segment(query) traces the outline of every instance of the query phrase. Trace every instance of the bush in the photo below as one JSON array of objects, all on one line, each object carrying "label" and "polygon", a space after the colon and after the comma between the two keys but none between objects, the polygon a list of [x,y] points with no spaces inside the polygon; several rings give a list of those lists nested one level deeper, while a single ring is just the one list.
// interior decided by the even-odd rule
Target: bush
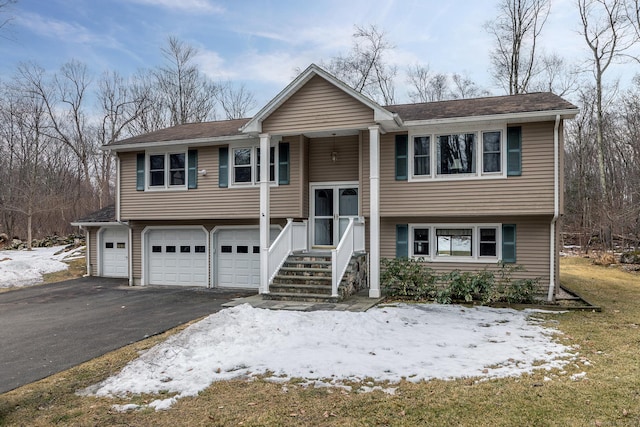
[{"label": "bush", "polygon": [[477,273],[453,271],[439,275],[424,265],[423,260],[419,259],[399,258],[401,259],[383,259],[382,263],[384,270],[381,280],[385,287],[389,296],[406,299],[419,300],[432,300],[438,303],[449,304],[455,301],[462,301],[467,302],[477,301],[483,304],[494,302],[523,303],[531,303],[535,302],[539,278],[512,280],[512,273],[525,270],[522,266],[511,264],[505,264],[501,262],[497,273],[486,270]]},{"label": "bush", "polygon": [[437,277],[431,269],[424,266],[422,260],[418,260],[406,258],[399,258],[395,259],[382,259],[382,265],[384,270],[380,279],[385,285],[389,296],[419,300],[430,299],[435,296],[436,289],[435,285]]},{"label": "bush", "polygon": [[625,264],[640,264],[640,251],[630,251],[622,254],[621,253],[620,259],[620,263]]}]

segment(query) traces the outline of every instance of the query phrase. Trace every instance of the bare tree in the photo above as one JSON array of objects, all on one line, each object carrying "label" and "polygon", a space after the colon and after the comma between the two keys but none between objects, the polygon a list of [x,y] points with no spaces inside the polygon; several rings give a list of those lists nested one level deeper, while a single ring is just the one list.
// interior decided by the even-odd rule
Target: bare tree
[{"label": "bare tree", "polygon": [[165,108],[169,115],[169,125],[173,125],[204,121],[215,119],[216,95],[217,87],[202,74],[194,62],[198,50],[174,37],[170,37],[167,42],[167,46],[161,49],[165,60],[165,65],[159,67],[152,72],[155,78],[156,88]]},{"label": "bare tree", "polygon": [[394,78],[397,74],[397,67],[388,64],[385,59],[385,55],[396,47],[388,41],[386,33],[374,25],[366,27],[355,26],[355,31],[353,35],[353,45],[351,50],[347,55],[334,57],[327,64],[323,63],[322,66],[359,92],[378,102],[389,105],[395,102]]},{"label": "bare tree", "polygon": [[246,117],[248,112],[256,106],[256,101],[253,94],[247,90],[243,83],[242,85],[236,86],[230,81],[218,84],[217,99],[225,114],[226,119],[236,119]]},{"label": "bare tree", "polygon": [[411,88],[408,94],[411,102],[431,102],[452,99],[468,98],[488,95],[487,91],[483,90],[468,77],[457,73],[453,74],[450,78],[447,74],[441,73],[432,73],[428,66],[417,64],[407,69],[407,82]]},{"label": "bare tree", "polygon": [[14,18],[11,16],[7,16],[3,17],[3,15],[7,14],[10,9],[11,6],[17,3],[17,0],[0,0],[0,29],[1,29],[7,25]]},{"label": "bare tree", "polygon": [[490,95],[489,91],[480,87],[466,75],[455,73],[451,77],[453,84],[451,91],[451,98],[456,99],[463,99],[472,98]]},{"label": "bare tree", "polygon": [[487,31],[494,37],[495,47],[491,54],[491,59],[494,79],[510,94],[517,94],[527,92],[532,79],[536,73],[537,47],[537,42],[550,11],[550,0],[500,0],[496,19],[486,24]]},{"label": "bare tree", "polygon": [[630,25],[626,15],[623,0],[576,0],[581,20],[581,32],[592,55],[590,62],[595,83],[596,127],[596,142],[599,177],[599,186],[604,198],[608,196],[607,174],[605,168],[605,143],[603,135],[604,119],[604,87],[603,76],[612,63],[623,58],[624,53],[631,47],[634,41],[630,36]]},{"label": "bare tree", "polygon": [[543,91],[552,92],[560,96],[565,96],[573,93],[577,91],[579,86],[579,72],[576,67],[572,67],[568,65],[565,59],[556,54],[541,55],[538,76],[531,85],[531,89],[537,91]]}]

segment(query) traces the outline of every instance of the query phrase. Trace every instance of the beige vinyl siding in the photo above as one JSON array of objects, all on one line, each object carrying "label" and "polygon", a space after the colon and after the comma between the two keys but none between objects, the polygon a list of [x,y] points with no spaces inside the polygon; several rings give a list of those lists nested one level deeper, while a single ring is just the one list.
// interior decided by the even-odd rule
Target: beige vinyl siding
[{"label": "beige vinyl siding", "polygon": [[301,134],[299,137],[301,150],[300,151],[299,162],[301,166],[301,178],[299,190],[302,201],[302,208],[301,217],[307,217],[309,212],[309,194],[310,190],[309,185],[309,171],[310,167],[309,150],[309,139]]},{"label": "beige vinyl siding", "polygon": [[[207,176],[198,176],[198,189],[172,191],[136,191],[136,153],[119,153],[121,165],[120,194],[121,220],[153,220],[190,219],[259,218],[259,185],[243,188],[218,188],[218,146],[198,147],[198,169],[206,169]],[[299,159],[300,142],[293,138],[290,142],[290,184],[270,187],[271,215],[275,217],[299,217],[307,214],[302,212],[302,204],[299,192],[301,177],[300,163],[294,159]]]},{"label": "beige vinyl siding", "polygon": [[[381,137],[380,161],[381,197],[380,209],[383,216],[420,215],[443,215],[474,216],[478,214],[552,214],[554,209],[553,138],[554,123],[550,122],[522,124],[522,175],[496,179],[476,179],[448,180],[432,179],[418,182],[395,181],[395,134],[386,134]],[[362,155],[368,157],[368,147],[366,147]],[[365,164],[365,177],[368,176],[368,165]]]},{"label": "beige vinyl siding", "polygon": [[[516,224],[516,264],[524,267],[526,271],[517,272],[513,274],[512,278],[540,278],[539,293],[545,296],[549,288],[549,267],[550,229],[551,217],[481,217],[470,220],[459,218],[440,217],[436,218],[410,218],[405,217],[401,218],[382,218],[380,228],[380,253],[382,258],[396,258],[396,224],[423,224],[456,223],[465,224],[488,223]],[[446,273],[454,270],[465,271],[481,271],[485,269],[497,271],[498,267],[497,263],[459,262],[425,262],[425,265],[439,273]]]},{"label": "beige vinyl siding", "polygon": [[[358,135],[351,136],[336,137],[335,142],[333,137],[323,138],[314,138],[310,140],[309,149],[309,179],[311,183],[322,182],[351,181],[358,181],[359,175],[359,146]],[[334,150],[337,154],[335,164],[332,160],[331,154]]]},{"label": "beige vinyl siding", "polygon": [[373,124],[373,110],[335,86],[318,76],[314,76],[302,87],[264,120],[262,124],[262,132],[274,134],[283,133],[299,133],[311,131],[348,129],[361,129]]},{"label": "beige vinyl siding", "polygon": [[[511,217],[505,216],[491,217],[462,218],[442,217],[414,217],[382,218],[380,241],[382,258],[395,258],[396,252],[396,224],[423,224],[456,223],[465,224],[488,223],[516,224],[516,247],[517,257],[516,264],[524,267],[526,271],[514,273],[513,278],[533,278],[540,277],[540,292],[545,294],[549,286],[550,264],[549,252],[550,248],[550,216],[528,217]],[[426,262],[429,267],[441,273],[455,270],[466,271],[480,271],[484,269],[497,270],[497,263],[476,263]]]},{"label": "beige vinyl siding", "polygon": [[90,257],[89,261],[90,265],[90,275],[95,277],[98,273],[98,256],[97,237],[97,233],[100,228],[94,227],[90,227],[87,232],[89,236],[89,253]]}]

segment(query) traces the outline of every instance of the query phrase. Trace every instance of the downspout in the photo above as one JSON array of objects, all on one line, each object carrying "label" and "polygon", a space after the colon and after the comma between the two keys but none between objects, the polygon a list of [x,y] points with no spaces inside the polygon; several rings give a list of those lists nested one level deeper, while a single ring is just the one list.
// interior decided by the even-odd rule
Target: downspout
[{"label": "downspout", "polygon": [[87,277],[91,276],[91,267],[90,262],[91,258],[90,247],[90,233],[89,229],[83,226],[80,226],[80,229],[85,231],[85,242],[86,250],[85,248],[86,266],[86,273],[83,277]]},{"label": "downspout", "polygon": [[550,228],[550,279],[547,300],[548,302],[552,302],[554,298],[556,285],[556,257],[557,253],[556,242],[556,225],[559,214],[559,130],[559,126],[561,117],[558,113],[555,118],[554,135],[554,212]]}]

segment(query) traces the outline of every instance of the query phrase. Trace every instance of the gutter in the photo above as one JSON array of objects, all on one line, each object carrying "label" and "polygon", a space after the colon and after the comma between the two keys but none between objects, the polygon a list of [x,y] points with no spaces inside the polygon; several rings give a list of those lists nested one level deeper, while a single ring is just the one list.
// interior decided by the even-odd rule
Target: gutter
[{"label": "gutter", "polygon": [[550,276],[549,289],[547,299],[548,303],[554,300],[556,284],[556,258],[557,254],[556,239],[556,225],[559,214],[559,130],[559,126],[561,117],[558,113],[555,118],[554,135],[554,214],[551,222],[550,231]]}]

